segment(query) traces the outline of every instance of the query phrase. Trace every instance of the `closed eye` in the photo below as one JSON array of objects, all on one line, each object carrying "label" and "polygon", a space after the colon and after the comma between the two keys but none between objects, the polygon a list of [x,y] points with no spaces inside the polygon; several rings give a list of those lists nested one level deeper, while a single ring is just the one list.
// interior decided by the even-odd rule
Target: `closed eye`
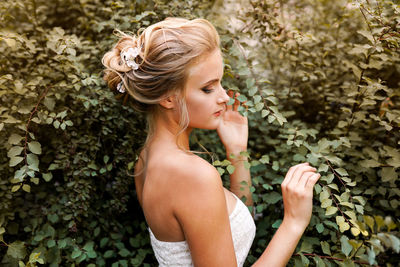
[{"label": "closed eye", "polygon": [[214,89],[206,87],[204,88],[200,89],[207,94],[211,93],[213,90]]}]

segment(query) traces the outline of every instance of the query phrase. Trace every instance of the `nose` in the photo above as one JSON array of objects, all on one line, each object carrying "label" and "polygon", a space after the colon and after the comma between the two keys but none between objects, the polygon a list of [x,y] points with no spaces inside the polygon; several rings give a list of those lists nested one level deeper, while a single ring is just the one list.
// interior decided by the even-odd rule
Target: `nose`
[{"label": "nose", "polygon": [[220,85],[219,88],[220,86],[220,92],[218,96],[218,103],[226,103],[228,102],[230,98],[227,93],[225,89]]}]

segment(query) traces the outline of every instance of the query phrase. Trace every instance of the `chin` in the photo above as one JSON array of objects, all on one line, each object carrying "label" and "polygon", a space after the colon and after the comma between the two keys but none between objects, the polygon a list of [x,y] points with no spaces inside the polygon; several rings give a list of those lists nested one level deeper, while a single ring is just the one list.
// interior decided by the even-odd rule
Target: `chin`
[{"label": "chin", "polygon": [[205,123],[206,124],[191,125],[188,127],[199,128],[197,129],[212,130],[216,130],[218,128],[220,121],[213,121],[215,122]]}]

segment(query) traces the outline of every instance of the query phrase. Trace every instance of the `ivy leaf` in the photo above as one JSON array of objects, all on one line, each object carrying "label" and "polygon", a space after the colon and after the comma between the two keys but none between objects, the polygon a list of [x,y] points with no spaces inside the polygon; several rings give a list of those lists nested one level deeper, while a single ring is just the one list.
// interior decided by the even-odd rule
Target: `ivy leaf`
[{"label": "ivy leaf", "polygon": [[263,198],[266,202],[270,204],[274,204],[281,200],[282,198],[282,196],[278,193],[274,191],[270,193],[269,193],[265,196]]},{"label": "ivy leaf", "polygon": [[325,241],[322,241],[320,242],[322,250],[326,255],[331,255],[331,252],[329,243]]},{"label": "ivy leaf", "polygon": [[266,109],[262,110],[261,114],[262,118],[263,118],[270,114],[270,111],[268,110],[264,110]]},{"label": "ivy leaf", "polygon": [[393,250],[397,253],[399,253],[400,251],[400,239],[397,237],[391,234],[386,235],[388,236],[391,241],[391,243]]},{"label": "ivy leaf", "polygon": [[19,142],[23,139],[23,137],[17,134],[13,134],[9,137],[8,142],[8,143],[12,145],[16,145],[20,143]]},{"label": "ivy leaf", "polygon": [[337,168],[336,170],[335,168],[335,172],[336,172],[341,176],[349,176],[349,175],[345,169],[341,168]]},{"label": "ivy leaf", "polygon": [[47,182],[49,182],[52,178],[53,177],[51,172],[47,173],[42,173],[42,175],[43,179]]},{"label": "ivy leaf", "polygon": [[23,148],[24,147],[18,146],[14,146],[8,151],[7,156],[10,158],[14,157],[18,155],[22,152]]},{"label": "ivy leaf", "polygon": [[77,249],[76,249],[72,252],[71,257],[72,258],[74,259],[77,258],[82,254],[81,250]]},{"label": "ivy leaf", "polygon": [[383,182],[396,181],[398,177],[398,175],[396,171],[395,172],[395,168],[391,167],[384,167],[382,168],[381,177]]},{"label": "ivy leaf", "polygon": [[322,223],[320,223],[316,225],[316,230],[317,228],[318,233],[322,233],[324,231],[324,227]]},{"label": "ivy leaf", "polygon": [[16,259],[24,259],[26,255],[25,243],[20,241],[16,241],[8,245],[7,254],[8,255]]},{"label": "ivy leaf", "polygon": [[17,185],[15,185],[11,188],[11,192],[15,192],[19,190],[21,188],[21,184]]},{"label": "ivy leaf", "polygon": [[29,166],[30,169],[37,171],[39,171],[39,167],[38,169],[39,163],[39,159],[35,154],[29,153],[27,156],[27,162]]},{"label": "ivy leaf", "polygon": [[107,250],[104,254],[104,258],[109,258],[113,256],[114,252],[113,250]]},{"label": "ivy leaf", "polygon": [[126,257],[130,255],[130,251],[125,248],[124,248],[120,250],[118,254],[123,257]]},{"label": "ivy leaf", "polygon": [[24,158],[23,157],[15,156],[17,157],[13,157],[10,159],[9,166],[12,167],[13,167],[19,164]]},{"label": "ivy leaf", "polygon": [[26,184],[25,183],[22,187],[22,188],[24,191],[29,193],[31,189],[30,185]]},{"label": "ivy leaf", "polygon": [[341,243],[341,249],[345,256],[348,257],[353,248],[349,242],[348,242],[349,240],[347,236],[343,235],[342,235],[340,239]]},{"label": "ivy leaf", "polygon": [[331,206],[327,208],[326,211],[325,215],[328,216],[336,213],[338,209],[336,208],[338,207],[336,207]]},{"label": "ivy leaf", "polygon": [[41,145],[40,143],[36,141],[31,141],[33,142],[28,142],[28,146],[30,151],[35,154],[40,155],[42,152]]},{"label": "ivy leaf", "polygon": [[227,171],[230,173],[228,174],[232,174],[234,172],[235,168],[233,165],[229,165],[228,167],[227,165]]}]

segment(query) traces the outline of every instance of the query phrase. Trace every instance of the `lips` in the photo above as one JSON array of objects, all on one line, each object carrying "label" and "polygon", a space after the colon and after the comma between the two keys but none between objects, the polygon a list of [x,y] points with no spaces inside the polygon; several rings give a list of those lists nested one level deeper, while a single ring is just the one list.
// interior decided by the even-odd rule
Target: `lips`
[{"label": "lips", "polygon": [[215,116],[220,116],[222,114],[223,110],[223,109],[220,110],[214,113]]}]

